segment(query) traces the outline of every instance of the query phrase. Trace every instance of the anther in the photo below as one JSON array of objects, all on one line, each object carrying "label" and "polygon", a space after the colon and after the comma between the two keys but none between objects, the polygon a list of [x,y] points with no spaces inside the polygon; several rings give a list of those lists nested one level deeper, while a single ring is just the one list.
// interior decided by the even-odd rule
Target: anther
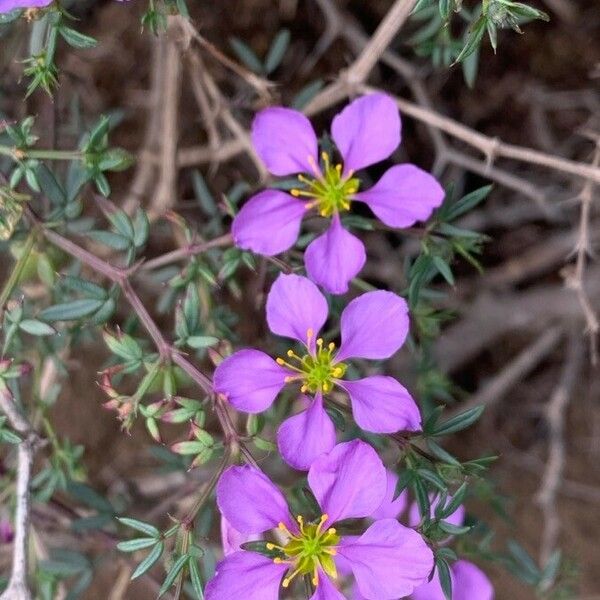
[{"label": "anther", "polygon": [[322,348],[323,344],[323,338],[318,338],[316,341],[318,347],[321,348]]},{"label": "anther", "polygon": [[332,351],[335,349],[335,343],[331,342],[328,344],[328,348],[331,352]]},{"label": "anther", "polygon": [[295,353],[294,354],[293,350],[289,349],[287,352],[287,356],[291,358],[292,357],[294,357]]},{"label": "anther", "polygon": [[282,358],[278,357],[276,359],[276,363],[279,365],[284,365],[285,363],[285,362]]},{"label": "anther", "polygon": [[300,196],[300,192],[299,190],[294,188],[290,190],[290,194],[295,197],[299,197]]}]

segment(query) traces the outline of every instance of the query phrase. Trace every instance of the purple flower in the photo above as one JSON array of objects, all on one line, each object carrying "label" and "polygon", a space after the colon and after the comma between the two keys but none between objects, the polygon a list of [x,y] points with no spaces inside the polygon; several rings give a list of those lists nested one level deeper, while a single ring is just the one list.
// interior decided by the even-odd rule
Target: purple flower
[{"label": "purple flower", "polygon": [[[474,564],[465,560],[460,560],[451,565],[450,570],[452,585],[452,596],[453,600],[493,600],[494,596],[493,586],[485,573]],[[441,587],[439,576],[436,569],[433,579],[429,582],[417,588],[411,596],[412,600],[445,600],[445,596]]]},{"label": "purple flower", "polygon": [[6,13],[18,8],[38,8],[47,6],[52,3],[53,0],[0,0],[0,13]]},{"label": "purple flower", "polygon": [[368,600],[392,600],[409,595],[416,588],[426,582],[433,567],[433,553],[418,533],[392,519],[377,520],[359,536],[341,536],[333,526],[337,521],[362,518],[372,514],[382,502],[386,489],[386,470],[375,451],[366,443],[357,440],[336,446],[330,453],[318,458],[309,470],[308,483],[320,508],[321,516],[313,521],[297,515],[293,520],[283,494],[262,472],[250,466],[230,467],[222,476],[217,487],[217,503],[222,514],[233,527],[243,534],[259,534],[277,530],[277,536],[265,546],[272,556],[242,550],[229,555],[217,567],[216,574],[205,589],[206,600],[278,600],[281,586],[286,589],[298,578],[309,576],[315,589],[311,600],[345,600],[334,584],[337,577],[337,562],[342,561],[351,570],[361,594]]},{"label": "purple flower", "polygon": [[312,280],[334,294],[346,293],[349,281],[363,268],[366,258],[363,243],[343,227],[339,215],[348,211],[353,201],[364,202],[383,223],[393,228],[404,228],[427,219],[444,198],[444,190],[433,177],[412,164],[397,165],[390,168],[372,188],[359,192],[361,181],[354,173],[389,157],[399,145],[401,137],[401,122],[395,102],[385,94],[377,93],[358,98],[347,106],[332,120],[331,134],[342,160],[339,164],[332,163],[328,154],[323,151],[319,165],[318,140],[310,122],[301,112],[281,107],[267,108],[258,114],[253,122],[252,139],[256,151],[272,174],[279,176],[297,175],[301,185],[288,193],[272,189],[260,192],[245,204],[233,222],[232,233],[237,246],[265,255],[275,255],[289,249],[298,237],[302,219],[310,210],[332,220],[329,228],[308,246],[305,255],[307,273]]},{"label": "purple flower", "polygon": [[388,358],[402,346],[409,330],[408,309],[405,300],[393,293],[382,290],[363,294],[350,302],[341,314],[341,344],[338,350],[333,342],[327,344],[318,336],[328,317],[327,302],[314,283],[304,277],[281,274],[273,285],[267,299],[267,321],[272,333],[297,340],[304,346],[300,353],[289,350],[286,357],[274,360],[263,352],[251,349],[240,350],[221,363],[214,373],[214,387],[216,392],[224,395],[236,409],[250,413],[258,413],[267,410],[287,383],[297,383],[302,393],[312,395],[302,397],[308,408],[282,422],[277,435],[280,453],[291,466],[300,469],[307,469],[315,458],[333,448],[336,440],[334,425],[323,406],[323,396],[337,386],[349,395],[355,422],[364,430],[377,433],[390,433],[402,430],[417,431],[422,427],[418,407],[406,389],[392,377],[378,375],[351,381],[344,379],[349,359],[358,358],[379,360]]}]

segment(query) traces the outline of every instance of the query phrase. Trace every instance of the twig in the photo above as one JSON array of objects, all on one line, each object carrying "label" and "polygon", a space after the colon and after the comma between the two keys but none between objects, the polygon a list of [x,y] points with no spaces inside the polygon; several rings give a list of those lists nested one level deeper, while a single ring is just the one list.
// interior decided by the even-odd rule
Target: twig
[{"label": "twig", "polygon": [[[585,319],[590,341],[590,352],[592,365],[596,365],[598,361],[597,337],[600,326],[597,315],[591,303],[585,288],[585,274],[587,258],[591,250],[590,243],[590,215],[595,185],[589,179],[585,184],[580,195],[580,217],[577,242],[576,243],[576,263],[574,272],[571,276],[567,275],[566,280],[567,286],[575,291]],[[596,143],[596,148],[592,165],[596,166],[600,165],[600,138]]]},{"label": "twig", "polygon": [[33,600],[27,581],[29,560],[28,559],[30,523],[30,485],[34,455],[40,444],[39,436],[32,430],[28,421],[17,406],[10,393],[0,393],[0,408],[6,415],[11,425],[22,437],[22,441],[18,444],[15,525],[15,536],[13,542],[13,551],[11,575],[7,588],[0,597],[0,600]]},{"label": "twig", "polygon": [[542,565],[546,564],[556,546],[560,527],[560,519],[557,512],[556,503],[556,498],[564,469],[566,456],[564,434],[566,411],[574,386],[578,379],[582,363],[583,350],[581,340],[574,331],[570,337],[567,355],[559,382],[545,409],[545,418],[549,431],[549,453],[536,500],[541,507],[544,519],[540,556],[540,561]]},{"label": "twig", "polygon": [[206,242],[201,242],[179,248],[144,262],[139,267],[138,271],[151,271],[186,258],[189,258],[205,252],[210,249],[220,247],[225,247],[232,244],[232,239],[231,234],[226,234]]},{"label": "twig", "polygon": [[[581,310],[578,302],[571,292],[561,284],[540,285],[518,293],[497,294],[492,295],[488,292],[482,293],[472,304],[459,307],[464,319],[447,329],[438,340],[434,352],[434,358],[441,369],[445,372],[451,372],[476,357],[479,352],[489,347],[500,337],[511,330],[530,331],[544,331],[552,322],[581,318]],[[600,298],[600,268],[593,268],[588,274],[588,293],[595,302]]]},{"label": "twig", "polygon": [[555,348],[562,336],[562,329],[557,326],[546,331],[537,338],[533,343],[529,345],[511,361],[506,366],[475,394],[468,401],[461,403],[455,408],[449,411],[447,417],[451,418],[461,412],[482,405],[489,407],[497,403],[520,381],[530,372]]},{"label": "twig", "polygon": [[[597,166],[566,159],[521,146],[505,143],[497,138],[491,138],[438,113],[415,104],[402,98],[395,97],[398,106],[403,113],[409,115],[418,120],[433,126],[481,151],[490,162],[497,157],[501,157],[533,164],[600,183],[600,170]],[[357,91],[365,93],[372,93],[378,90],[372,87],[362,85]]]},{"label": "twig", "polygon": [[182,17],[172,17],[174,23],[177,23],[187,40],[193,40],[219,62],[224,66],[236,74],[254,88],[263,99],[268,99],[270,96],[270,91],[274,84],[268,80],[259,76],[233,60],[227,56],[213,44],[207,40],[197,31],[189,20]]},{"label": "twig", "polygon": [[47,240],[63,250],[68,254],[120,286],[124,295],[133,309],[141,323],[153,340],[162,358],[166,360],[171,360],[186,372],[199,387],[213,398],[213,404],[218,421],[225,437],[225,444],[237,443],[247,462],[256,465],[256,461],[240,439],[227,412],[221,405],[219,399],[214,397],[211,379],[205,375],[183,355],[181,351],[167,341],[154,321],[140,298],[131,285],[129,278],[135,270],[127,271],[112,266],[48,228],[29,210],[25,213],[38,227]]},{"label": "twig", "polygon": [[[177,159],[179,100],[181,89],[181,58],[178,44],[172,39],[168,39],[166,43],[166,53],[164,63],[163,85],[161,102],[162,110],[159,139],[161,144],[160,167],[160,176],[152,203],[152,210],[160,215],[170,208],[176,200],[177,178]],[[172,22],[169,30],[172,36],[174,28]]]},{"label": "twig", "polygon": [[150,98],[148,104],[149,115],[147,119],[142,150],[140,150],[135,173],[124,203],[123,208],[126,213],[132,214],[147,192],[154,177],[155,166],[150,157],[153,157],[159,141],[158,136],[160,128],[161,114],[160,105],[161,89],[163,88],[166,36],[151,36],[153,46]]},{"label": "twig", "polygon": [[416,4],[416,0],[396,0],[370,39],[354,62],[344,71],[340,75],[339,79],[328,86],[313,98],[304,109],[307,114],[314,114],[336,103],[347,95],[354,93],[357,87],[366,81],[371,71],[380,59],[395,36],[406,21]]}]

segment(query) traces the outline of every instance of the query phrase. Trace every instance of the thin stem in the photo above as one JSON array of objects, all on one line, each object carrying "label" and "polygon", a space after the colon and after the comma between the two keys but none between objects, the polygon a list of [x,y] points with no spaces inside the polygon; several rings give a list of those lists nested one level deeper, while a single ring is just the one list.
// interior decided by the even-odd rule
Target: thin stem
[{"label": "thin stem", "polygon": [[233,453],[230,445],[225,445],[224,454],[217,468],[207,483],[191,509],[182,521],[183,528],[191,529],[194,521],[202,508],[209,499],[221,475],[229,464]]},{"label": "thin stem", "polygon": [[231,245],[233,241],[231,234],[226,234],[209,241],[194,244],[177,249],[140,264],[139,271],[147,271],[154,270],[180,260],[201,254],[212,248],[223,247]]},{"label": "thin stem", "polygon": [[[129,281],[129,272],[112,266],[54,231],[48,229],[29,209],[26,213],[32,221],[41,227],[41,231],[46,239],[73,257],[120,286],[124,295],[155,344],[162,358],[168,358],[185,371],[198,386],[208,394],[213,396],[213,388],[211,379],[202,373],[199,369],[183,356],[181,352],[167,341],[163,335]],[[214,409],[225,437],[226,445],[238,446],[244,456],[245,462],[259,468],[251,453],[240,440],[235,428],[227,411],[219,397],[214,397]]]},{"label": "thin stem", "polygon": [[33,229],[29,234],[22,249],[21,254],[15,264],[5,285],[0,293],[0,310],[5,306],[19,280],[27,262],[35,243],[36,233]]},{"label": "thin stem", "polygon": [[0,155],[7,156],[18,161],[28,159],[51,160],[65,160],[69,161],[74,160],[80,160],[83,158],[83,154],[79,151],[66,151],[47,149],[29,149],[25,150],[15,147],[0,145]]}]

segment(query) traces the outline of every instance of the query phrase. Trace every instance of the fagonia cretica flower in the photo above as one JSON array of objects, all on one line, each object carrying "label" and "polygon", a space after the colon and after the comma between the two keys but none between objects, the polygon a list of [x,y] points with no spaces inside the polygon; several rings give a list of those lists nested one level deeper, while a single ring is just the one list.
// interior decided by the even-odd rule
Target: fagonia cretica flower
[{"label": "fagonia cretica flower", "polygon": [[242,208],[233,221],[232,232],[236,246],[265,255],[276,255],[290,248],[298,238],[302,219],[309,214],[316,214],[331,220],[328,229],[308,245],[305,254],[307,276],[333,294],[346,293],[350,280],[360,272],[366,260],[365,249],[361,241],[342,225],[341,216],[349,211],[354,201],[366,204],[383,223],[394,228],[405,228],[425,219],[443,202],[444,190],[431,175],[412,164],[402,164],[391,167],[370,189],[364,189],[364,179],[357,174],[362,169],[388,158],[401,142],[401,122],[396,103],[385,94],[375,93],[355,99],[332,120],[331,137],[336,147],[335,156],[325,152],[319,153],[319,142],[310,122],[301,112],[281,107],[266,108],[256,116],[252,129],[252,139],[256,152],[274,176],[298,176],[298,185],[289,192],[273,189],[264,190],[251,198]]},{"label": "fagonia cretica flower", "polygon": [[[491,582],[487,576],[478,566],[467,560],[458,560],[450,566],[450,575],[452,587],[452,600],[494,600],[494,590]],[[411,597],[412,600],[445,600],[446,596],[443,591],[437,569],[431,581],[415,589]],[[361,600],[360,594],[354,600]]]},{"label": "fagonia cretica flower", "polygon": [[[492,584],[484,572],[477,565],[465,560],[458,560],[450,566],[450,572],[452,588],[452,600],[494,600],[494,590]],[[412,600],[446,600],[440,581],[437,568],[432,580],[417,588],[411,596]],[[455,511],[444,518],[445,522],[458,527],[464,525],[466,513],[464,505],[459,505]],[[408,510],[408,522],[411,527],[415,527],[419,525],[422,519],[418,505],[415,501]],[[443,500],[439,497],[430,497],[430,517],[434,518],[437,507]],[[442,505],[447,506],[452,502],[452,497],[448,496]],[[361,600],[361,595],[357,594],[354,600]],[[448,543],[452,540],[451,536],[443,543]]]},{"label": "fagonia cretica flower", "polygon": [[[466,560],[459,560],[449,566],[453,600],[493,600],[494,594],[492,583],[483,571],[476,565]],[[407,494],[406,489],[395,498],[398,477],[393,471],[387,471],[388,483],[386,497],[376,512],[371,515],[372,518],[399,518],[402,523],[407,521],[410,527],[416,528],[422,521],[418,505],[415,501],[410,507],[407,515],[403,515],[407,505]],[[410,597],[413,600],[446,600],[440,581],[437,568],[431,580],[416,588]],[[445,522],[457,526],[464,526],[465,516],[465,509],[464,505],[459,505],[454,512],[444,518]],[[443,499],[438,496],[431,496],[430,501],[430,517],[434,518],[436,508]],[[353,600],[367,600],[355,584],[351,595]],[[448,506],[452,500],[452,496],[447,496],[444,502],[444,506]],[[449,536],[447,543],[453,538]]]},{"label": "fagonia cretica flower", "polygon": [[215,371],[213,383],[216,392],[223,395],[238,410],[249,413],[261,413],[269,408],[285,385],[294,385],[303,395],[306,409],[284,421],[278,430],[277,439],[281,456],[293,467],[306,470],[317,456],[332,449],[336,440],[335,426],[324,408],[324,398],[336,387],[347,393],[350,398],[354,420],[363,430],[376,433],[421,430],[421,419],[419,409],[407,390],[395,378],[377,375],[354,380],[345,379],[349,361],[357,358],[377,360],[389,358],[403,345],[409,329],[408,308],[404,299],[391,292],[381,290],[366,293],[352,300],[342,312],[340,321],[341,341],[339,348],[332,342],[325,341],[318,335],[328,318],[328,302],[313,282],[302,276],[281,274],[271,287],[266,304],[267,320],[270,330],[275,334],[296,340],[301,346],[300,350],[289,349],[286,355],[275,359],[263,352],[253,349],[240,350],[224,360]]},{"label": "fagonia cretica flower", "polygon": [[330,453],[320,456],[308,471],[308,484],[318,504],[320,514],[291,514],[284,496],[265,474],[252,466],[233,466],[223,473],[217,487],[217,503],[224,518],[241,534],[263,534],[267,541],[265,548],[269,555],[243,550],[231,553],[218,565],[215,576],[206,586],[205,595],[207,600],[278,600],[283,591],[310,583],[313,589],[311,600],[344,600],[341,570],[351,572],[363,597],[369,600],[395,600],[409,595],[417,587],[426,582],[433,568],[433,553],[418,532],[388,518],[376,520],[367,528],[351,535],[343,535],[335,525],[343,520],[346,530],[350,519],[362,519],[371,515],[383,502],[387,484],[385,467],[372,447],[361,440],[336,445]]}]

